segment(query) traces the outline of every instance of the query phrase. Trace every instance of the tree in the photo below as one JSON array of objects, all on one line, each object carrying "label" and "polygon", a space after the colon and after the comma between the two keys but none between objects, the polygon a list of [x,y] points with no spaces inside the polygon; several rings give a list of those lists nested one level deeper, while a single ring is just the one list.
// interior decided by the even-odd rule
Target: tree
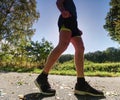
[{"label": "tree", "polygon": [[104,51],[106,55],[106,61],[117,62],[119,62],[120,60],[120,48],[117,49],[113,47],[110,47],[108,48]]},{"label": "tree", "polygon": [[101,63],[105,61],[105,54],[103,52],[99,51],[94,51],[96,52],[90,53],[90,52],[86,54],[85,55],[85,59],[89,60],[90,61],[97,62]]},{"label": "tree", "polygon": [[120,62],[120,55],[119,57],[120,53],[120,48],[117,49],[113,47],[110,47],[105,50],[103,51],[98,51],[90,53],[90,52],[85,54],[85,59],[90,61],[99,63],[110,62]]},{"label": "tree", "polygon": [[74,55],[70,54],[66,54],[62,55],[59,59],[59,62],[62,63],[69,61],[74,59]]},{"label": "tree", "polygon": [[40,42],[36,41],[37,42],[31,41],[31,44],[25,47],[25,49],[27,52],[28,57],[30,57],[33,63],[34,62],[38,62],[42,63],[40,62],[44,63],[46,60],[48,55],[53,48],[52,44],[53,43],[49,42],[43,38],[41,42],[39,43]]},{"label": "tree", "polygon": [[20,39],[24,40],[22,39],[27,40],[29,40],[34,33],[35,30],[33,29],[32,28],[33,23],[39,18],[39,14],[36,10],[36,0],[0,0],[0,42],[3,39],[15,44],[17,44],[22,40]]},{"label": "tree", "polygon": [[[13,57],[20,57],[20,58],[22,62],[22,58],[25,58],[25,54],[24,46],[27,46],[28,42],[32,41],[31,40],[31,38],[34,34],[35,29],[32,28],[33,23],[38,20],[39,16],[39,14],[36,10],[36,0],[0,0],[0,50],[2,53],[1,57],[3,55],[9,54],[10,56],[12,53]],[[7,47],[7,45],[10,48],[9,50]]]},{"label": "tree", "polygon": [[107,14],[106,18],[106,22],[104,26],[104,28],[108,31],[111,38],[111,39],[116,41],[120,43],[120,0],[111,0],[110,5],[111,6],[110,10]]}]

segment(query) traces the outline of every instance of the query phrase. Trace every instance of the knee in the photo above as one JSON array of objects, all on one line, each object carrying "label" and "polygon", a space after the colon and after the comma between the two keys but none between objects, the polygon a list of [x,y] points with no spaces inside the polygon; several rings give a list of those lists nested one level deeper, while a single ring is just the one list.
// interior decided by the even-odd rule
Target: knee
[{"label": "knee", "polygon": [[62,52],[66,50],[69,44],[70,43],[61,43],[63,44],[58,44],[57,47],[60,52]]},{"label": "knee", "polygon": [[85,47],[83,45],[81,48],[82,52],[86,51],[85,50]]},{"label": "knee", "polygon": [[77,48],[76,51],[78,53],[84,53],[85,49],[85,47],[83,46],[81,46]]}]

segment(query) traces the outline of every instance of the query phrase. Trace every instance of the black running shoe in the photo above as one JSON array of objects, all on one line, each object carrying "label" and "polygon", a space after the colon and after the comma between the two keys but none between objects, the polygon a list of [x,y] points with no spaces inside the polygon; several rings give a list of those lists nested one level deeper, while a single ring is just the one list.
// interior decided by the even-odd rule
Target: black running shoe
[{"label": "black running shoe", "polygon": [[82,86],[80,86],[80,85],[76,83],[75,89],[74,93],[77,95],[84,95],[97,96],[104,96],[104,93],[102,91],[98,90],[97,90],[92,87],[85,81],[85,84]]},{"label": "black running shoe", "polygon": [[55,95],[56,91],[57,90],[52,89],[47,79],[39,79],[39,82],[38,79],[37,79],[33,82],[35,82],[35,84],[39,89],[42,94],[47,95]]}]

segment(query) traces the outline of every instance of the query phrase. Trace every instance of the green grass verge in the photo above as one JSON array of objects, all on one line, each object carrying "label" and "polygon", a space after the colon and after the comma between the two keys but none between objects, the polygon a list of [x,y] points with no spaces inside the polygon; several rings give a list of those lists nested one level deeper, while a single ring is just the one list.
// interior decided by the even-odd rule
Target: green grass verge
[{"label": "green grass verge", "polygon": [[[88,62],[89,61],[85,62],[85,69],[84,67],[85,72],[85,76],[93,76],[108,77],[117,77],[119,76],[120,78],[120,62],[116,63],[98,63]],[[54,67],[50,72],[50,74],[61,75],[70,75],[74,76],[76,75],[75,66],[73,61],[69,61],[71,62],[66,62],[62,64],[58,63],[54,66]],[[10,72],[24,72],[39,73],[37,74],[41,73],[42,70],[35,67],[30,68],[24,67],[12,67],[8,66],[2,67],[4,66],[0,66],[0,71],[3,72],[1,71]]]},{"label": "green grass verge", "polygon": [[[20,72],[18,73],[27,72],[34,73],[38,74],[41,73],[42,70],[41,70],[37,68],[33,68],[27,69],[29,68],[25,69],[27,68],[13,68],[7,67],[9,68],[4,67],[6,68],[0,68],[0,71],[3,72],[3,71],[6,72]],[[87,71],[86,73],[85,71],[85,76],[92,76],[107,77],[119,77],[120,75],[120,73],[116,72],[118,73],[113,72],[109,72],[99,71],[93,72]],[[54,69],[50,71],[50,74],[57,75],[65,75],[76,76],[76,71],[74,70],[54,70]]]},{"label": "green grass verge", "polygon": [[[120,73],[116,73],[112,72],[111,73],[107,72],[85,72],[85,76],[93,76],[106,77],[119,77],[120,75]],[[69,71],[56,71],[54,70],[50,72],[50,74],[59,75],[63,75],[76,76],[76,71],[71,70]]]}]

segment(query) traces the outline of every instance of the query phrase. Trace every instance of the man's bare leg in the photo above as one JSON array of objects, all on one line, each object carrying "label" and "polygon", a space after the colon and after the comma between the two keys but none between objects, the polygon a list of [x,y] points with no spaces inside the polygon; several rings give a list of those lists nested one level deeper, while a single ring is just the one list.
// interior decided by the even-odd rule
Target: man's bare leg
[{"label": "man's bare leg", "polygon": [[49,55],[44,68],[43,70],[45,73],[49,73],[49,72],[53,65],[59,57],[66,49],[68,46],[70,42],[71,36],[71,32],[70,31],[66,31],[62,30],[60,33],[59,40],[59,42],[55,49],[49,54],[51,55]]},{"label": "man's bare leg", "polygon": [[75,36],[77,37],[73,37],[71,40],[72,43],[75,49],[75,58],[74,56],[76,68],[77,73],[77,77],[84,77],[84,45],[81,37],[79,36]]},{"label": "man's bare leg", "polygon": [[48,81],[48,75],[50,70],[55,62],[59,57],[61,54],[62,53],[65,51],[68,46],[70,42],[71,36],[71,31],[61,30],[59,38],[59,42],[55,49],[52,51],[48,57],[48,58],[42,73],[39,75],[35,81],[36,86],[40,89],[41,93],[47,95],[54,95],[56,92],[56,90],[51,88],[51,87]]},{"label": "man's bare leg", "polygon": [[71,40],[72,43],[75,49],[75,61],[77,73],[77,82],[75,86],[75,90],[74,93],[78,95],[87,95],[98,96],[102,96],[105,94],[102,92],[103,91],[97,90],[93,88],[85,81],[84,74],[84,45],[81,37],[73,37]]}]

